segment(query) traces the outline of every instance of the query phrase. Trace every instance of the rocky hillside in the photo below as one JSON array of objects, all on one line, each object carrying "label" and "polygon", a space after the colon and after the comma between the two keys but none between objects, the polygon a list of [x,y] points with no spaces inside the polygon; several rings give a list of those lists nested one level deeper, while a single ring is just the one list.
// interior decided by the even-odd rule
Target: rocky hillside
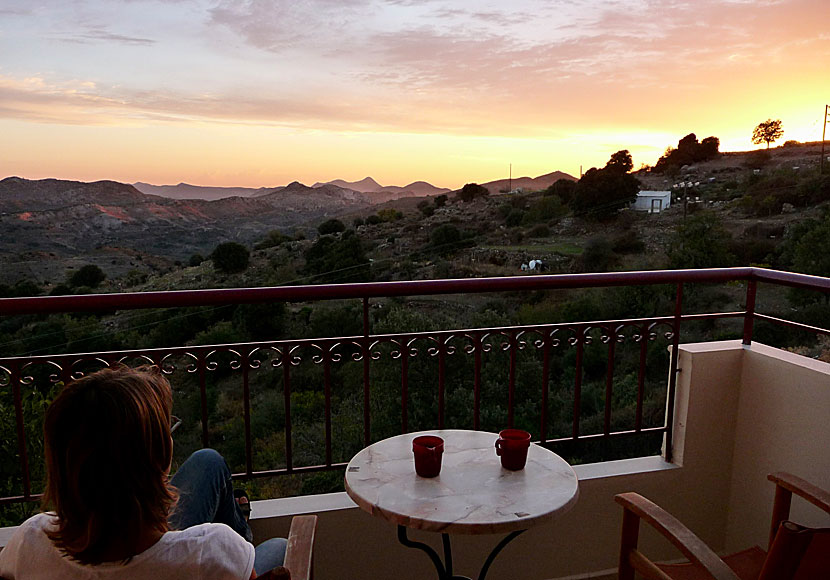
[{"label": "rocky hillside", "polygon": [[[86,256],[87,262],[104,261],[121,273],[135,264],[135,253],[161,257],[170,260],[183,260],[195,253],[209,253],[219,242],[229,240],[251,243],[261,238],[270,230],[291,230],[296,226],[352,210],[368,207],[371,202],[364,194],[331,186],[312,188],[297,183],[255,198],[230,197],[212,201],[195,199],[179,200],[144,194],[131,185],[108,181],[86,183],[51,179],[34,181],[11,177],[0,181],[0,225],[6,234],[0,241],[0,261],[3,273],[0,283],[13,283],[21,277],[42,281],[55,279],[56,272],[65,270],[64,261]],[[95,257],[105,248],[109,249],[106,255]],[[112,258],[112,252],[122,257]]]}]

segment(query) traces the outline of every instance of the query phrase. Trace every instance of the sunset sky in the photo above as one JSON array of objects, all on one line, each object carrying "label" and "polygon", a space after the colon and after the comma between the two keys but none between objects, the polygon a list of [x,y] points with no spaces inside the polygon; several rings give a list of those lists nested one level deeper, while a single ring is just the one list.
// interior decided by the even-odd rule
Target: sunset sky
[{"label": "sunset sky", "polygon": [[820,141],[825,107],[830,101],[830,0],[367,0],[0,0],[0,176],[65,179],[237,186],[277,186],[293,181],[359,180],[369,174],[384,185],[403,185],[419,179],[450,188],[507,177],[511,162],[514,177],[601,167],[616,150],[630,149],[636,166],[650,164],[688,132],[721,138],[721,150],[750,150],[752,128],[768,118],[781,118],[786,139]]}]

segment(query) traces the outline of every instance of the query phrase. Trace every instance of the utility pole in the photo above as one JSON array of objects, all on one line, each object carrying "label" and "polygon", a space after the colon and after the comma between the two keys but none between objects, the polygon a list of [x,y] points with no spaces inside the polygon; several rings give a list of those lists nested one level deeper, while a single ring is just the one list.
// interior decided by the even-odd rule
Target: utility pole
[{"label": "utility pole", "polygon": [[823,175],[823,168],[825,160],[825,142],[826,128],[828,121],[828,112],[830,112],[830,105],[825,105],[825,114],[822,133],[822,143],[820,165],[820,175]]}]

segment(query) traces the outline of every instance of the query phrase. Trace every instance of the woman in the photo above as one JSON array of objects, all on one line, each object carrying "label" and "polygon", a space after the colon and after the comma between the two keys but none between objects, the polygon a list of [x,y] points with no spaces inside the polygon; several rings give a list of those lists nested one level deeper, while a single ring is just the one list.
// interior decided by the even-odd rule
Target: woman
[{"label": "woman", "polygon": [[171,413],[172,395],[169,383],[156,369],[107,368],[68,384],[45,412],[44,434],[47,480],[42,506],[53,511],[38,514],[22,524],[0,554],[0,575],[11,580],[113,578],[136,580],[248,579],[283,562],[285,540],[269,540],[255,550],[249,542],[252,534],[235,500],[227,465],[215,450],[200,450],[186,461],[171,481],[168,477],[172,459]]}]

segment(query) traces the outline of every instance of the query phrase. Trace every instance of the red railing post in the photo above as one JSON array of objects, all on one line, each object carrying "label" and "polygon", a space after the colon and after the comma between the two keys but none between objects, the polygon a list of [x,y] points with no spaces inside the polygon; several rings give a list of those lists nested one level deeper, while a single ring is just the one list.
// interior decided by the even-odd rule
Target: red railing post
[{"label": "red railing post", "polygon": [[248,352],[242,351],[241,357],[243,385],[243,414],[244,426],[245,446],[246,474],[250,476],[253,472],[251,432],[250,423],[250,391],[249,378],[250,360]]},{"label": "red railing post", "polygon": [[744,317],[743,339],[742,343],[745,345],[750,345],[752,341],[755,313],[757,282],[753,279],[747,280],[746,309]]},{"label": "red railing post", "polygon": [[518,343],[516,331],[510,333],[509,342],[510,353],[509,362],[509,373],[508,396],[508,427],[513,428],[514,426],[515,392]]},{"label": "red railing post", "polygon": [[675,393],[677,380],[678,368],[680,329],[682,317],[683,283],[679,282],[676,288],[676,292],[675,309],[673,323],[672,349],[670,362],[669,385],[667,396],[666,432],[665,460],[670,463],[672,459],[672,443]]},{"label": "red railing post", "polygon": [[31,500],[31,485],[27,446],[25,432],[25,421],[23,413],[21,388],[22,380],[20,369],[17,365],[11,368],[10,385],[12,389],[15,413],[15,417],[18,440],[18,450],[23,482],[23,494],[24,500]]},{"label": "red railing post", "polygon": [[363,401],[364,411],[363,415],[364,423],[364,445],[367,446],[371,443],[370,412],[371,399],[370,396],[370,359],[371,355],[369,338],[370,334],[369,305],[369,301],[368,297],[363,297],[362,301],[363,313],[363,337],[362,341],[363,361],[364,394]]}]

